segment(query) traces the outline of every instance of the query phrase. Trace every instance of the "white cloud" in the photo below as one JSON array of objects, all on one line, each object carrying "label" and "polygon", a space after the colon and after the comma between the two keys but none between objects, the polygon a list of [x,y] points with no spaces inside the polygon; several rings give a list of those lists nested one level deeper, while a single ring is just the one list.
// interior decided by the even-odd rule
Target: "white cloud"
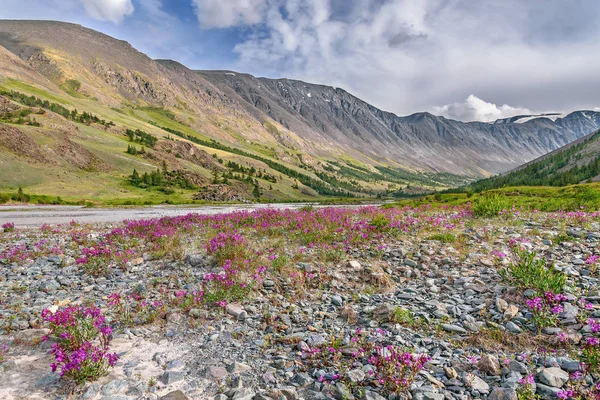
[{"label": "white cloud", "polygon": [[454,103],[432,108],[434,113],[451,119],[455,119],[465,121],[478,121],[491,122],[499,119],[512,117],[518,115],[522,115],[533,114],[529,109],[520,107],[513,107],[506,104],[499,106],[485,101],[472,94],[467,97],[464,103]]},{"label": "white cloud", "polygon": [[[263,76],[295,78],[344,88],[378,107],[400,114],[431,110],[434,105],[450,104],[475,92],[484,99],[501,98],[508,104],[520,104],[535,110],[562,110],[592,106],[600,87],[595,67],[600,61],[600,41],[594,40],[600,33],[600,24],[590,24],[599,14],[572,6],[560,13],[547,12],[560,6],[559,0],[549,0],[545,7],[519,0],[468,2],[457,0],[265,0],[261,13],[231,17],[228,3],[209,1],[213,15],[228,15],[220,25],[246,25],[245,35],[233,50],[239,55],[238,63],[227,67]],[[477,107],[474,100],[471,108],[485,111],[466,113],[463,118],[489,118],[511,114],[513,106]],[[203,4],[207,0],[194,0]]]},{"label": "white cloud", "polygon": [[95,19],[112,22],[118,25],[127,16],[132,14],[134,10],[134,7],[131,0],[80,0],[89,16]]},{"label": "white cloud", "polygon": [[224,28],[241,25],[251,25],[256,24],[262,21],[264,8],[267,0],[192,0],[199,23],[204,28]]}]

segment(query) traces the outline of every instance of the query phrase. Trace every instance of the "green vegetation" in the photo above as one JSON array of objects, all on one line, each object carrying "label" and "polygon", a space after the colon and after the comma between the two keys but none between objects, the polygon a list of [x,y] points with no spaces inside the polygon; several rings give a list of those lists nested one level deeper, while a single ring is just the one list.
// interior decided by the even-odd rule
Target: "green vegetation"
[{"label": "green vegetation", "polygon": [[143,148],[142,146],[140,150],[139,150],[133,145],[128,145],[126,152],[128,154],[134,155],[141,154],[139,155],[145,154],[144,146]]},{"label": "green vegetation", "polygon": [[[0,114],[0,122],[5,123],[22,125],[26,125],[38,127],[41,125],[33,118],[28,116],[33,113],[33,110],[26,108],[14,111],[7,112]],[[42,112],[37,112],[37,114],[43,114],[44,112],[43,110],[39,110]]]},{"label": "green vegetation", "polygon": [[284,165],[263,157],[235,148],[224,145],[214,140],[204,140],[171,128],[160,126],[160,128],[168,132],[200,145],[247,157],[260,161],[266,164],[271,168],[290,177],[299,181],[303,184],[312,188],[320,194],[327,196],[344,196],[349,197],[349,193],[330,186],[330,185],[310,177]]},{"label": "green vegetation", "polygon": [[582,207],[588,210],[600,210],[600,183],[592,183],[558,187],[509,187],[491,190],[475,194],[468,192],[464,193],[446,192],[404,199],[395,203],[386,205],[383,207],[414,206],[430,205],[437,208],[442,207],[463,205],[470,202],[473,206],[474,213],[479,216],[498,216],[502,210],[510,211],[514,205],[516,210],[563,211],[576,211]]},{"label": "green vegetation", "polygon": [[452,243],[456,242],[457,238],[454,234],[448,233],[442,233],[438,234],[432,235],[426,238],[426,240],[435,240],[439,241],[443,243]]},{"label": "green vegetation", "polygon": [[566,284],[566,275],[556,269],[551,265],[546,267],[546,260],[537,258],[535,252],[519,249],[515,247],[513,250],[518,261],[512,264],[504,270],[500,271],[503,277],[521,288],[536,290],[540,295],[548,292],[557,293],[562,293]]},{"label": "green vegetation", "polygon": [[486,179],[473,183],[470,188],[477,192],[508,186],[562,186],[584,182],[600,175],[600,155],[584,162],[582,152],[586,147],[600,139],[600,130],[586,140],[571,146],[563,150],[533,162],[524,167],[507,174]]},{"label": "green vegetation", "polygon": [[147,133],[139,129],[134,130],[126,129],[125,133],[128,137],[129,141],[142,144],[149,147],[154,147],[154,146],[158,140],[157,137]]},{"label": "green vegetation", "polygon": [[78,92],[81,86],[81,82],[77,80],[71,79],[70,79],[59,85],[59,87],[70,95],[74,97],[80,98],[85,96]]},{"label": "green vegetation", "polygon": [[87,112],[79,113],[76,109],[70,110],[59,104],[33,96],[29,96],[23,93],[14,90],[8,91],[0,89],[0,94],[10,99],[26,106],[43,108],[56,113],[71,121],[82,123],[88,125],[95,123],[99,124],[107,128],[115,125],[112,121],[108,121],[101,119],[95,115]]}]

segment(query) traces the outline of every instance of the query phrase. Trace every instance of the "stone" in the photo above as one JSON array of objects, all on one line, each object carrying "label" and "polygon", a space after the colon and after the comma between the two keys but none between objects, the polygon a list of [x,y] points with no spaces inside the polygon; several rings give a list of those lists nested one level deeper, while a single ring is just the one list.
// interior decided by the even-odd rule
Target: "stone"
[{"label": "stone", "polygon": [[333,305],[340,307],[343,305],[343,299],[338,295],[335,295],[331,296],[331,301]]},{"label": "stone", "polygon": [[125,390],[128,386],[128,384],[126,380],[120,379],[118,380],[114,380],[103,386],[101,392],[103,396],[109,396],[117,394],[120,392]]},{"label": "stone", "polygon": [[481,358],[477,364],[477,366],[481,372],[486,373],[484,374],[495,376],[499,376],[501,371],[499,362],[496,356],[491,354],[484,354]]},{"label": "stone", "polygon": [[236,303],[231,303],[226,305],[226,312],[230,315],[234,316],[238,321],[242,321],[246,319],[247,315],[247,313],[240,304]]},{"label": "stone", "polygon": [[181,390],[177,390],[168,393],[160,398],[160,400],[189,400],[189,397],[184,394]]},{"label": "stone", "polygon": [[441,327],[445,330],[449,332],[465,334],[468,332],[463,328],[457,325],[449,324],[442,324]]},{"label": "stone", "polygon": [[341,382],[336,382],[334,387],[333,390],[333,396],[338,400],[353,400],[355,399],[354,395],[350,392],[346,386],[346,385]]},{"label": "stone", "polygon": [[324,339],[323,335],[317,334],[310,334],[307,339],[306,342],[311,348],[314,347],[322,346],[325,342],[325,337]]},{"label": "stone", "polygon": [[392,305],[383,303],[377,306],[373,311],[373,318],[378,321],[383,322],[387,322],[389,321],[391,316],[395,309]]},{"label": "stone", "polygon": [[467,373],[463,379],[464,383],[469,387],[483,394],[487,394],[490,390],[490,386],[482,379],[476,375],[471,373]]},{"label": "stone", "polygon": [[496,298],[496,308],[500,313],[504,313],[508,307],[508,304],[504,299],[500,298]]},{"label": "stone", "polygon": [[515,305],[510,305],[506,310],[503,315],[505,319],[506,320],[511,320],[518,314],[519,310]]},{"label": "stone", "polygon": [[416,261],[407,258],[407,259],[404,260],[404,265],[406,265],[410,267],[416,267],[417,265]]},{"label": "stone", "polygon": [[456,379],[458,376],[457,370],[451,367],[444,367],[444,371],[447,378],[450,379]]},{"label": "stone", "polygon": [[523,363],[516,360],[511,360],[508,366],[510,371],[517,372],[521,374],[528,374],[529,372],[527,366]]},{"label": "stone", "polygon": [[235,400],[252,400],[256,394],[252,389],[248,388],[241,388],[236,390],[232,398],[230,399]]},{"label": "stone", "polygon": [[510,321],[506,323],[505,327],[508,332],[516,334],[522,333],[522,327],[521,329],[518,325],[511,321]]},{"label": "stone", "polygon": [[252,368],[246,364],[239,362],[235,361],[229,368],[229,373],[233,374],[237,374],[245,372],[253,370],[252,369]]},{"label": "stone", "polygon": [[100,392],[100,385],[96,383],[92,383],[86,390],[83,395],[82,398],[85,400],[90,400],[95,398]]},{"label": "stone", "polygon": [[40,329],[27,329],[15,332],[15,340],[18,341],[29,344],[33,344],[42,340],[42,338],[49,334],[50,330],[46,328]]},{"label": "stone", "polygon": [[537,383],[536,386],[536,393],[542,397],[544,399],[558,399],[557,395],[560,390],[559,388],[548,386],[541,383]]},{"label": "stone", "polygon": [[366,391],[361,399],[362,400],[386,400],[386,398],[382,396],[375,392],[371,391]]},{"label": "stone", "polygon": [[39,286],[40,291],[48,293],[53,292],[59,289],[60,288],[60,284],[55,280],[46,280],[48,281],[43,281]]},{"label": "stone", "polygon": [[167,385],[180,381],[184,379],[184,373],[177,371],[167,371],[162,375],[161,380],[165,385]]},{"label": "stone", "polygon": [[166,367],[167,370],[180,370],[184,368],[185,367],[185,363],[182,361],[177,359],[169,362]]},{"label": "stone", "polygon": [[356,383],[362,382],[365,378],[365,374],[363,370],[359,368],[348,371],[346,375],[351,382]]},{"label": "stone", "polygon": [[309,385],[314,382],[314,379],[312,378],[306,373],[301,372],[301,373],[296,374],[292,379],[292,381],[301,387],[304,387]]},{"label": "stone", "polygon": [[213,366],[209,366],[211,367],[208,367],[205,375],[208,379],[215,380],[221,380],[227,377],[228,373],[226,369],[222,367]]},{"label": "stone", "polygon": [[560,368],[556,367],[544,368],[538,375],[538,378],[542,383],[555,388],[561,388],[569,379],[569,374],[565,371]]},{"label": "stone", "polygon": [[193,267],[198,268],[196,267],[200,267],[204,265],[204,258],[202,255],[198,254],[190,254],[186,256],[185,261]]},{"label": "stone", "polygon": [[507,388],[494,388],[493,390],[488,397],[488,400],[518,400],[517,392],[513,389]]}]

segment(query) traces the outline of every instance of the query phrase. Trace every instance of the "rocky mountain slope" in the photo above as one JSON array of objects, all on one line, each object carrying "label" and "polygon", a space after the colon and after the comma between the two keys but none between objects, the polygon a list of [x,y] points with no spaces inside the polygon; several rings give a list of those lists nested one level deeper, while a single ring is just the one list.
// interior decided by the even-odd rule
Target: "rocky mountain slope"
[{"label": "rocky mountain slope", "polygon": [[376,159],[395,159],[412,168],[430,168],[434,170],[459,174],[483,175],[502,172],[566,144],[600,127],[600,113],[588,111],[572,113],[559,119],[541,118],[532,118],[526,122],[506,120],[492,124],[475,122],[465,123],[423,113],[402,117],[378,109],[353,96],[342,89],[312,84],[286,79],[268,79],[227,71],[199,71],[201,75],[231,96],[236,96],[247,111],[258,117],[268,116],[287,128],[315,142],[334,141],[343,145],[362,149]]},{"label": "rocky mountain slope", "polygon": [[600,180],[600,132],[599,130],[534,160],[507,173],[491,178],[478,181],[470,186],[477,190],[492,189],[507,186],[520,186],[524,185],[531,186],[561,186],[580,183],[595,182]]},{"label": "rocky mountain slope", "polygon": [[[341,89],[284,79],[274,80],[226,71],[193,71],[171,60],[153,60],[122,41],[77,25],[50,21],[4,21],[0,21],[0,88],[5,94],[1,101],[9,105],[1,112],[0,163],[9,173],[0,178],[0,190],[13,190],[21,185],[39,193],[94,198],[110,196],[164,201],[164,196],[155,193],[147,199],[149,188],[132,188],[127,178],[133,169],[148,173],[166,164],[167,171],[177,171],[177,188],[174,201],[191,201],[193,188],[214,182],[235,185],[237,195],[246,189],[246,197],[262,196],[266,199],[309,199],[321,196],[360,196],[397,191],[456,186],[473,179],[505,171],[562,146],[600,127],[598,112],[577,112],[561,118],[532,118],[526,121],[498,121],[494,123],[465,123],[423,113],[402,117],[378,109]],[[126,130],[146,133],[158,139],[158,144],[139,154],[128,147]],[[9,137],[29,138],[28,150],[15,149]],[[182,173],[192,184],[180,185]],[[156,189],[170,192],[163,181]],[[37,97],[40,101],[31,103],[24,95]],[[94,183],[82,191],[81,181]],[[67,114],[77,109],[80,115],[75,118]],[[89,121],[89,114],[97,117],[97,122]],[[62,151],[67,140],[69,152]],[[86,154],[82,161],[75,154]],[[47,169],[53,164],[58,172]]]}]

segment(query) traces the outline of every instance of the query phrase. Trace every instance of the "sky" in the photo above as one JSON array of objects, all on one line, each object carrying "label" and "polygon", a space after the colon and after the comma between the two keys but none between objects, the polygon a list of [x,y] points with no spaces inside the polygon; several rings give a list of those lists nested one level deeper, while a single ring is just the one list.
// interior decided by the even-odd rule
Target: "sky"
[{"label": "sky", "polygon": [[551,112],[567,112],[583,109],[600,109],[600,0],[223,0],[0,0],[0,18],[21,19],[48,19],[75,22],[129,42],[150,57],[174,59],[193,69],[226,69],[274,78],[290,78],[339,87],[380,108],[401,115],[424,111],[464,121],[489,121],[521,114]]}]

